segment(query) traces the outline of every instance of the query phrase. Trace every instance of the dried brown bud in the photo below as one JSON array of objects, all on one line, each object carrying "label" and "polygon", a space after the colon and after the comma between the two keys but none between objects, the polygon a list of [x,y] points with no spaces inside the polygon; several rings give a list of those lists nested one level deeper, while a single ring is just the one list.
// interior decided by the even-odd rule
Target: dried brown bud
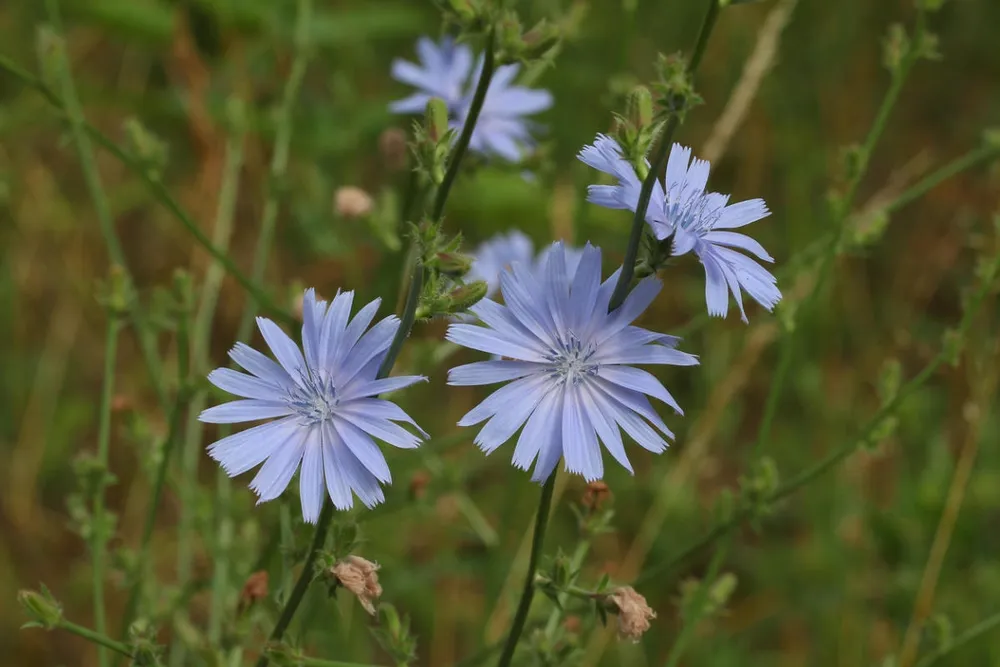
[{"label": "dried brown bud", "polygon": [[381,566],[360,557],[351,555],[335,564],[331,571],[341,585],[358,597],[360,603],[367,612],[373,616],[376,612],[375,603],[382,593],[382,589],[378,581],[377,572]]},{"label": "dried brown bud", "polygon": [[355,219],[364,217],[370,214],[373,208],[373,199],[369,194],[360,188],[353,186],[345,186],[337,189],[335,193],[335,211],[338,216],[349,219]]},{"label": "dried brown bud", "polygon": [[378,142],[378,148],[388,170],[393,171],[400,171],[406,167],[407,159],[407,136],[405,132],[399,128],[388,128],[381,133]]},{"label": "dried brown bud", "polygon": [[261,570],[251,574],[247,579],[239,596],[238,611],[241,613],[258,601],[267,597],[269,590],[269,576],[266,570]]},{"label": "dried brown bud", "polygon": [[426,493],[426,489],[431,479],[429,473],[423,470],[417,470],[412,476],[410,482],[409,490],[411,498],[415,500],[421,499]]},{"label": "dried brown bud", "polygon": [[645,598],[628,585],[616,589],[608,596],[608,600],[616,607],[618,616],[618,633],[620,639],[629,639],[637,643],[641,637],[650,627],[650,620],[657,617],[655,611],[647,605]]},{"label": "dried brown bud", "polygon": [[593,511],[599,509],[602,502],[610,496],[610,490],[608,486],[605,482],[599,480],[588,483],[581,502],[588,510]]},{"label": "dried brown bud", "polygon": [[132,399],[124,394],[115,394],[112,399],[111,408],[113,412],[118,413],[132,410],[134,406]]}]

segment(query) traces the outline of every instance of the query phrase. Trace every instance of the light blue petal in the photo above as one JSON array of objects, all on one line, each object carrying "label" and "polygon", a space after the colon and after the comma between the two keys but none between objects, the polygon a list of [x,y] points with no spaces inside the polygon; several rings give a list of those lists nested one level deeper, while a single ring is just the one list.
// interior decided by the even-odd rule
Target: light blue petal
[{"label": "light blue petal", "polygon": [[[501,276],[501,290],[505,303],[515,318],[531,331],[533,335],[549,347],[555,346],[555,339],[553,330],[554,325],[544,307],[544,301],[538,297],[542,292],[542,287],[521,264],[515,264],[510,271],[504,272]],[[524,360],[535,361],[541,360],[528,357],[520,357]]]},{"label": "light blue petal", "polygon": [[510,342],[490,329],[479,326],[467,324],[450,324],[445,337],[449,341],[462,346],[489,353],[520,360],[538,362],[546,361],[542,354],[533,349]]},{"label": "light blue petal", "polygon": [[381,482],[391,483],[391,474],[387,463],[381,451],[370,436],[353,424],[343,419],[334,419],[333,424],[342,440],[362,465]]},{"label": "light blue petal", "polygon": [[394,376],[388,378],[366,381],[359,378],[341,391],[341,400],[346,401],[389,393],[408,387],[418,382],[427,381],[425,376]]},{"label": "light blue petal", "polygon": [[594,357],[594,361],[603,364],[662,364],[678,366],[685,366],[698,365],[699,362],[697,356],[660,345],[626,346],[622,345],[606,351],[602,348]]},{"label": "light blue petal", "polygon": [[[348,421],[372,436],[398,448],[410,449],[418,447],[420,443],[420,437],[411,433],[404,428],[393,422],[368,415],[362,411],[354,408],[353,403],[340,407],[333,422]],[[338,431],[343,435],[338,425]]]},{"label": "light blue petal", "polygon": [[305,359],[310,369],[319,369],[318,349],[323,319],[326,311],[326,301],[316,299],[314,288],[308,288],[303,295],[303,323],[301,332]]},{"label": "light blue petal", "polygon": [[511,403],[518,400],[532,391],[554,381],[546,374],[538,374],[529,376],[512,382],[498,389],[465,415],[458,423],[459,426],[471,426],[483,421],[502,410],[506,410]]},{"label": "light blue petal", "polygon": [[241,397],[263,400],[277,401],[282,399],[288,394],[285,390],[257,377],[249,375],[227,368],[218,368],[209,373],[207,377],[210,383],[223,390]]},{"label": "light blue petal", "polygon": [[706,271],[706,286],[705,290],[707,310],[710,316],[725,317],[728,311],[729,295],[727,282],[719,260],[713,253],[702,253],[701,259]]},{"label": "light blue petal", "polygon": [[[335,504],[346,495],[346,505],[340,509],[349,509],[353,504],[352,492],[357,495],[364,505],[370,508],[384,501],[384,494],[378,481],[356,458],[331,426],[324,430],[328,437],[324,452],[324,463],[327,471],[328,489]],[[335,485],[330,487],[331,471],[335,471]],[[336,489],[337,497],[333,497]]]},{"label": "light blue petal", "polygon": [[300,501],[304,521],[308,523],[316,523],[322,508],[324,497],[324,481],[323,450],[321,432],[320,427],[314,427],[309,429],[304,445],[304,451],[299,475]]},{"label": "light blue petal", "polygon": [[637,444],[653,453],[660,453],[668,447],[667,443],[644,421],[630,410],[610,402],[608,404],[611,415],[621,427]]},{"label": "light blue petal", "polygon": [[653,301],[662,288],[662,283],[654,276],[650,276],[639,282],[632,290],[618,309],[611,313],[602,326],[595,333],[593,340],[594,344],[599,345],[624,329],[643,313]]},{"label": "light blue petal", "polygon": [[519,321],[507,307],[488,299],[482,299],[469,310],[500,337],[509,342],[532,350],[541,355],[546,354],[546,348],[540,339]]},{"label": "light blue petal", "polygon": [[594,308],[596,304],[601,282],[601,251],[588,243],[583,250],[572,283],[571,298],[569,302],[573,312],[571,324],[576,331],[580,331],[594,318]]},{"label": "light blue petal", "polygon": [[199,416],[199,421],[220,424],[245,422],[285,416],[292,414],[293,410],[284,402],[248,399],[221,404],[204,410]]},{"label": "light blue petal", "polygon": [[705,234],[703,238],[706,242],[743,249],[755,255],[762,260],[769,262],[775,261],[767,252],[760,243],[748,236],[740,233],[721,231],[712,231]]},{"label": "light blue petal", "polygon": [[402,99],[394,101],[389,104],[389,108],[390,112],[400,114],[415,114],[420,113],[426,109],[427,104],[433,96],[425,93],[415,93]]},{"label": "light blue petal", "polygon": [[675,187],[685,182],[691,155],[691,149],[683,146],[675,142],[671,148],[666,169],[665,182],[666,190],[673,191]]},{"label": "light blue petal", "polygon": [[366,332],[335,371],[334,376],[337,386],[345,386],[350,383],[369,362],[377,355],[386,351],[399,328],[400,322],[396,316],[389,315]]},{"label": "light blue petal", "polygon": [[290,388],[294,382],[281,366],[265,355],[243,343],[238,342],[229,352],[230,358],[236,363],[249,372],[267,383],[283,389]]},{"label": "light blue petal", "polygon": [[502,360],[470,363],[450,369],[448,373],[448,384],[454,386],[465,386],[484,385],[508,381],[520,378],[530,374],[543,372],[549,367],[545,364]]},{"label": "light blue petal", "polygon": [[706,187],[710,171],[710,162],[696,158],[692,162],[688,169],[685,182],[689,192],[704,192]]},{"label": "light blue petal", "polygon": [[349,319],[354,297],[354,291],[349,291],[342,293],[338,292],[327,311],[321,329],[319,345],[319,364],[323,380],[328,377],[327,369],[331,367],[331,363],[335,356]]},{"label": "light blue petal", "polygon": [[543,376],[533,376],[538,380],[534,383],[526,383],[515,398],[507,402],[503,410],[498,411],[494,415],[478,433],[474,441],[487,455],[509,440],[536,408],[544,396],[549,392],[554,390],[552,382]]},{"label": "light blue petal", "polygon": [[569,282],[567,276],[567,270],[564,244],[560,241],[551,245],[547,255],[542,277],[542,293],[550,317],[554,325],[554,330],[558,332],[564,332],[568,330],[570,310],[569,303]]},{"label": "light blue petal", "polygon": [[407,413],[394,403],[386,400],[374,398],[366,398],[351,401],[351,406],[361,412],[373,418],[397,421],[402,421],[415,427],[424,438],[430,437]]},{"label": "light blue petal", "polygon": [[634,474],[632,466],[626,455],[619,428],[612,418],[607,416],[605,409],[601,406],[607,402],[591,383],[581,383],[580,388],[581,405],[587,418],[606,448],[613,457],[617,461],[630,472]]},{"label": "light blue petal", "polygon": [[518,439],[512,458],[512,464],[516,467],[523,470],[529,469],[543,447],[547,446],[553,439],[555,429],[561,429],[561,401],[562,391],[556,390],[546,393],[528,419]]},{"label": "light blue petal", "polygon": [[341,510],[349,510],[353,505],[353,497],[351,486],[345,478],[344,472],[346,467],[344,460],[349,457],[350,453],[331,423],[326,422],[321,425],[321,433],[323,448],[323,455],[324,475],[327,487],[327,491],[336,509]]},{"label": "light blue petal", "polygon": [[603,476],[603,464],[599,444],[593,427],[585,417],[581,403],[578,387],[570,384],[565,387],[562,420],[563,454],[567,471],[582,475],[587,482],[599,479]]},{"label": "light blue petal", "polygon": [[741,227],[771,215],[763,199],[753,199],[729,205],[724,208],[718,221],[713,225],[713,229],[732,229]]},{"label": "light blue petal", "polygon": [[281,495],[289,484],[303,457],[305,440],[309,437],[308,428],[298,430],[278,448],[274,452],[267,460],[250,483],[250,487],[258,496],[258,503],[269,501]]},{"label": "light blue petal", "polygon": [[[674,435],[653,408],[651,404],[644,394],[620,387],[604,380],[597,378],[593,386],[612,404],[616,403],[646,419],[666,436],[672,439]],[[683,412],[677,413],[683,415]]]},{"label": "light blue petal", "polygon": [[683,412],[679,405],[658,379],[646,371],[628,366],[602,365],[597,372],[598,376],[623,388],[643,393],[654,397],[662,401],[679,413]]},{"label": "light blue petal", "polygon": [[615,210],[619,209],[630,210],[635,209],[636,203],[629,200],[626,194],[625,188],[619,185],[592,185],[587,186],[587,201],[596,205]]},{"label": "light blue petal", "polygon": [[290,439],[300,437],[300,426],[295,418],[287,418],[253,427],[231,435],[215,442],[208,447],[208,453],[211,458],[218,462],[230,477],[235,477],[255,467],[266,460],[280,447]]},{"label": "light blue petal", "polygon": [[306,369],[303,357],[298,347],[291,338],[272,321],[263,317],[257,317],[258,326],[272,352],[282,367],[294,381],[301,383],[300,378]]},{"label": "light blue petal", "polygon": [[336,346],[328,361],[332,367],[339,367],[357,343],[361,336],[367,329],[381,304],[381,298],[376,298],[357,313],[347,326],[341,338],[336,341]]}]

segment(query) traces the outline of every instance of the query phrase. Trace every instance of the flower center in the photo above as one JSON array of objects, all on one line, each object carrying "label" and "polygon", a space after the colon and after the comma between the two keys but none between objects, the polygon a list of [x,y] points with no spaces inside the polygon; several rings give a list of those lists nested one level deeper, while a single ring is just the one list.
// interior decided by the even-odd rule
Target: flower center
[{"label": "flower center", "polygon": [[722,208],[713,204],[712,198],[706,196],[704,192],[683,182],[672,184],[665,197],[665,216],[669,224],[693,233],[700,234],[710,231],[720,217]]},{"label": "flower center", "polygon": [[561,341],[560,346],[550,351],[546,358],[552,365],[550,371],[559,381],[578,385],[584,378],[596,374],[600,365],[592,361],[595,351],[593,344],[584,344],[571,329],[567,335],[565,341]]},{"label": "flower center", "polygon": [[299,417],[310,425],[327,421],[333,416],[340,401],[338,394],[332,380],[325,380],[302,371],[299,378],[302,384],[295,383],[289,392],[286,401]]}]

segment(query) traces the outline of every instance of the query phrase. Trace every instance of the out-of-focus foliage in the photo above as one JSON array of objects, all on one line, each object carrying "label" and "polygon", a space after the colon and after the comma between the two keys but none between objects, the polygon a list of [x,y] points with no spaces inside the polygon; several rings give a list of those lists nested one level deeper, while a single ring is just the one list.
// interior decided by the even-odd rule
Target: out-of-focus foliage
[{"label": "out-of-focus foliage", "polygon": [[[385,104],[406,92],[387,75],[393,57],[411,58],[416,37],[441,30],[433,2],[317,0],[309,31],[312,55],[294,115],[289,172],[280,183],[267,182],[276,110],[292,56],[294,3],[270,0],[65,0],[67,47],[88,120],[120,143],[142,135],[162,151],[162,180],[207,233],[212,229],[228,133],[239,120],[247,130],[232,252],[242,267],[250,266],[266,188],[278,188],[281,207],[267,285],[290,309],[299,285],[313,286],[328,298],[340,287],[394,306],[405,249],[393,235],[408,178],[380,137],[387,128],[410,129],[410,119],[389,115]],[[791,370],[767,440],[752,450],[779,354],[780,314],[702,323],[704,273],[688,258],[665,270],[665,291],[641,324],[659,331],[689,330],[683,349],[699,355],[702,366],[663,374],[687,415],[668,419],[678,443],[661,457],[631,451],[637,475],[609,465],[606,480],[614,496],[611,529],[595,536],[584,572],[594,582],[605,572],[624,584],[701,536],[718,511],[723,489],[735,489],[755,456],[767,455],[786,478],[846,441],[878,406],[881,369],[893,358],[907,379],[938,352],[945,329],[954,326],[981,254],[999,243],[991,215],[1000,208],[1000,172],[979,165],[877,222],[882,235],[841,256],[806,317],[798,318]],[[757,528],[737,530],[723,569],[737,580],[724,612],[705,621],[690,643],[685,664],[712,667],[877,665],[900,646],[957,462],[973,441],[980,448],[936,587],[933,606],[958,632],[1000,609],[1000,477],[997,314],[991,300],[971,331],[958,367],[946,367],[904,404],[894,432],[778,506]],[[44,580],[71,618],[85,624],[91,612],[89,559],[65,501],[77,486],[73,460],[95,449],[105,316],[93,294],[109,263],[65,124],[43,98],[0,71],[0,600],[0,653],[10,665],[96,665],[91,646],[63,633],[23,632],[14,591]],[[537,502],[537,487],[508,465],[510,445],[485,459],[455,423],[484,394],[445,386],[440,322],[418,325],[400,361],[406,371],[431,373],[430,385],[401,394],[400,401],[434,438],[419,452],[388,452],[394,480],[384,507],[355,514],[365,557],[379,561],[384,598],[411,618],[420,664],[448,666],[503,636],[521,577],[510,569]],[[516,3],[526,25],[556,16],[568,33],[553,64],[525,73],[555,96],[532,179],[519,168],[480,164],[459,178],[445,224],[472,243],[516,226],[539,244],[557,238],[601,245],[610,265],[621,260],[630,217],[584,203],[593,174],[575,159],[576,151],[612,125],[634,86],[652,79],[657,53],[690,49],[703,3],[644,0],[540,0]],[[777,57],[722,158],[713,163],[712,186],[739,199],[762,196],[774,213],[753,230],[783,268],[829,229],[828,193],[843,173],[843,147],[862,141],[888,84],[881,44],[890,24],[913,22],[913,2],[799,2],[777,44]],[[876,210],[931,170],[979,145],[984,127],[1000,125],[1000,2],[952,0],[931,18],[942,60],[917,63],[860,187],[857,210]],[[150,444],[167,430],[133,338],[125,334],[118,366],[108,504],[119,515],[116,548],[136,545],[150,493]],[[136,178],[105,152],[98,164],[140,297],[148,304],[178,266],[189,266],[200,281],[209,260]],[[704,103],[689,113],[677,138],[701,153],[777,0],[728,7],[721,16],[696,82]],[[661,664],[678,634],[682,580],[704,577],[711,553],[701,554],[638,585],[659,616],[641,644],[617,643],[599,629],[580,638],[584,652],[608,665]],[[315,586],[300,613],[314,628],[303,640],[317,655],[387,663],[355,601]],[[280,504],[255,507],[249,490],[233,486],[237,543],[232,572],[253,572],[259,547],[272,544],[271,563],[302,554],[309,529],[293,524],[296,554],[276,554]],[[0,5],[0,53],[45,75],[43,2],[10,0]],[[178,494],[168,488],[153,541],[157,576],[172,582],[176,568]],[[220,364],[233,340],[245,298],[236,281],[225,279],[211,342],[211,360]],[[568,506],[586,492],[575,477],[560,494],[546,551],[574,549],[577,522]],[[1000,636],[994,631],[941,663],[955,666],[1000,664]],[[210,552],[198,545],[189,607],[195,625],[204,623]],[[359,185],[374,196],[374,212],[363,220],[337,215],[335,191]],[[215,467],[203,456],[196,528],[210,536]],[[813,287],[786,270],[779,285],[792,303]],[[108,590],[110,617],[116,621],[126,598],[117,569]],[[177,352],[164,333],[159,348],[171,369]],[[254,606],[249,620],[274,617],[274,606]],[[245,118],[226,113],[233,97],[243,101]],[[272,574],[272,592],[289,583]]]}]

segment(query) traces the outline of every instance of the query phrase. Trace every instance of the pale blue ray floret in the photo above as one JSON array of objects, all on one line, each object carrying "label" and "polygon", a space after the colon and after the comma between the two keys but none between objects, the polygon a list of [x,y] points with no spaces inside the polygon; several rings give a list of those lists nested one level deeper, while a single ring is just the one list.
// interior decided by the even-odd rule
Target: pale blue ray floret
[{"label": "pale blue ray floret", "polygon": [[[374,438],[400,448],[415,448],[427,434],[397,405],[378,396],[427,379],[420,376],[402,376],[378,379],[376,375],[401,322],[392,314],[368,329],[381,302],[377,298],[350,317],[354,292],[338,293],[329,306],[309,289],[303,297],[302,351],[271,319],[257,317],[259,329],[278,362],[240,342],[230,352],[230,357],[250,374],[226,368],[214,369],[207,378],[217,387],[244,398],[203,410],[199,420],[211,423],[234,423],[280,418],[221,439],[209,446],[209,454],[233,477],[264,463],[249,485],[263,503],[280,496],[298,469],[302,513],[306,522],[316,523],[323,503],[324,488],[337,509],[351,509],[354,494],[369,508],[385,500],[381,485],[392,481],[388,465]],[[395,422],[405,422],[420,432],[418,436]]]},{"label": "pale blue ray floret", "polygon": [[[503,271],[517,262],[529,267],[539,276],[544,269],[547,257],[553,246],[548,245],[535,257],[533,240],[517,229],[495,235],[481,244],[472,252],[473,260],[469,273],[465,277],[466,281],[482,280],[487,283],[487,298],[492,298],[500,288],[500,277]],[[567,268],[570,274],[574,274],[582,256],[583,249],[564,246]]]},{"label": "pale blue ray floret", "polygon": [[[705,191],[711,165],[706,161],[692,158],[691,149],[674,143],[668,159],[664,186],[655,182],[645,218],[658,240],[672,238],[672,255],[677,256],[692,251],[698,256],[706,271],[706,302],[709,315],[726,317],[730,292],[736,300],[743,322],[747,321],[740,288],[770,312],[781,298],[774,276],[756,261],[734,249],[745,251],[766,262],[774,262],[772,258],[757,241],[746,235],[728,230],[739,228],[768,216],[770,212],[762,199],[753,199],[728,205],[729,196]],[[608,136],[598,135],[594,143],[580,151],[579,159],[593,168],[613,176],[619,181],[613,185],[590,185],[587,200],[607,208],[636,210],[642,184],[631,164],[624,158],[617,142]]]},{"label": "pale blue ray floret", "polygon": [[450,325],[446,338],[456,344],[503,357],[456,367],[449,371],[450,385],[482,385],[506,383],[462,418],[458,425],[471,426],[486,421],[474,442],[488,454],[507,441],[523,426],[513,453],[513,465],[526,470],[534,463],[533,481],[545,481],[563,457],[566,469],[592,481],[604,476],[600,442],[619,463],[632,472],[619,429],[623,430],[644,448],[657,453],[665,449],[672,434],[647,399],[650,395],[682,413],[673,397],[654,376],[629,364],[697,365],[695,356],[674,349],[680,339],[646,330],[630,324],[651,304],[662,285],[653,277],[641,281],[618,309],[609,313],[608,305],[620,271],[601,283],[601,251],[588,244],[581,252],[578,267],[571,273],[567,266],[567,255],[562,243],[556,243],[547,251],[543,270],[537,274],[530,265],[516,263],[500,276],[504,305],[485,298],[470,309],[483,324],[458,323]]},{"label": "pale blue ray floret", "polygon": [[[420,65],[397,58],[392,65],[392,77],[416,88],[417,92],[403,99],[390,103],[389,110],[396,113],[422,113],[430,97],[438,97],[446,103],[452,128],[460,129],[471,106],[483,59],[474,66],[472,52],[467,45],[457,44],[449,36],[436,43],[423,36],[416,45]],[[534,125],[524,117],[547,110],[552,104],[552,95],[547,91],[512,84],[521,66],[515,64],[500,66],[495,70],[469,144],[471,150],[487,156],[497,156],[512,162],[520,161],[534,143],[531,131]]]}]

